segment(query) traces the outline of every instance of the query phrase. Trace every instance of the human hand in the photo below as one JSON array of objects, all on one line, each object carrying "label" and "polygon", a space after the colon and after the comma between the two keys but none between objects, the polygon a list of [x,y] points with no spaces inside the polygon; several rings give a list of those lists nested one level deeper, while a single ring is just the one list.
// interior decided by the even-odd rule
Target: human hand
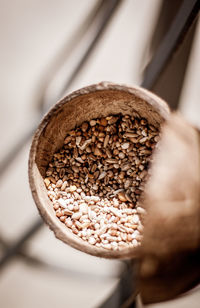
[{"label": "human hand", "polygon": [[200,282],[200,142],[199,144],[200,136],[197,130],[187,123],[178,115],[172,115],[170,119],[164,126],[162,137],[159,145],[159,149],[155,154],[151,179],[147,185],[145,203],[147,214],[144,223],[144,234],[141,252],[140,277],[140,290],[142,299],[144,303],[156,302],[170,299],[190,289]]}]

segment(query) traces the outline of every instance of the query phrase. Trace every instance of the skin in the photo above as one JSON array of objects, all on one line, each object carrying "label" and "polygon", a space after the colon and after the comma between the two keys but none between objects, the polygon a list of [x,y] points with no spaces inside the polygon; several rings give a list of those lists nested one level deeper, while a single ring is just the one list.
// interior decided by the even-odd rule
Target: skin
[{"label": "skin", "polygon": [[200,144],[200,133],[179,116],[174,114],[166,124],[163,129],[161,141],[159,147],[154,156],[154,163],[152,169],[152,176],[147,186],[146,200],[145,202],[147,213],[144,224],[144,236],[140,259],[140,292],[144,303],[153,303],[171,299],[192,288],[200,282]]}]

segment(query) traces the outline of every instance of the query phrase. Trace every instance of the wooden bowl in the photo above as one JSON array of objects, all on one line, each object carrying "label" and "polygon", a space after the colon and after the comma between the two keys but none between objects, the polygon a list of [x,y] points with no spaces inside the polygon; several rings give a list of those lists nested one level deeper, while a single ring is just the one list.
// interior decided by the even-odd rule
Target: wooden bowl
[{"label": "wooden bowl", "polygon": [[29,178],[32,194],[39,211],[44,220],[54,232],[55,236],[59,239],[77,249],[95,256],[110,258],[119,258],[124,259],[128,257],[133,257],[137,255],[137,248],[126,248],[117,251],[100,248],[91,245],[74,234],[56,217],[52,204],[47,195],[47,191],[43,181],[45,176],[46,167],[51,160],[54,153],[60,149],[63,145],[66,133],[83,122],[88,121],[94,118],[104,117],[113,114],[126,114],[133,115],[147,119],[148,123],[152,124],[158,128],[169,115],[169,109],[166,103],[157,96],[146,90],[139,87],[130,87],[104,82],[93,85],[83,88],[68,95],[53,106],[40,123],[35,133],[30,150],[29,163]]}]

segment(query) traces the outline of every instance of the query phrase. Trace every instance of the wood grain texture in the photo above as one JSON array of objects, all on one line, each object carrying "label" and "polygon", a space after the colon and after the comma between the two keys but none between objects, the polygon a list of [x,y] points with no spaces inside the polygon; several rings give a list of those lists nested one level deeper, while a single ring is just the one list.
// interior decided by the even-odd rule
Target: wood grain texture
[{"label": "wood grain texture", "polygon": [[76,91],[65,97],[54,106],[44,117],[35,133],[31,147],[29,159],[29,181],[33,197],[40,213],[45,222],[47,223],[57,238],[77,249],[95,256],[110,258],[118,258],[125,259],[131,256],[133,257],[137,255],[137,249],[133,248],[125,249],[118,251],[111,251],[91,245],[72,233],[56,216],[52,204],[47,195],[47,192],[43,180],[48,163],[51,161],[53,154],[62,147],[67,131],[71,130],[85,121],[93,118],[97,118],[115,114],[127,114],[136,116],[146,118],[149,123],[159,127],[169,116],[169,109],[166,103],[160,98],[146,90],[139,87],[129,87],[105,82],[89,86]]}]

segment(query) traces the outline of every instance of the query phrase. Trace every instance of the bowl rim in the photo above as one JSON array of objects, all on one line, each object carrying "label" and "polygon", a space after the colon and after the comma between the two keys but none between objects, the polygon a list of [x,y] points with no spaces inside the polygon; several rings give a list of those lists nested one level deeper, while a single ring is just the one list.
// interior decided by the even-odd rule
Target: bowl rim
[{"label": "bowl rim", "polygon": [[135,258],[138,256],[140,248],[125,248],[118,250],[109,250],[91,245],[86,241],[84,241],[70,231],[72,236],[68,236],[61,228],[60,221],[56,216],[54,218],[44,207],[38,189],[36,181],[37,164],[35,160],[36,156],[38,143],[42,132],[53,116],[54,116],[55,112],[61,108],[70,101],[79,96],[99,91],[108,90],[117,90],[132,94],[152,105],[165,121],[169,117],[170,111],[169,107],[166,102],[155,94],[139,86],[131,86],[107,82],[101,82],[99,83],[90,85],[79,89],[67,95],[60,100],[53,106],[50,109],[44,116],[35,132],[33,137],[29,154],[28,171],[29,183],[33,198],[41,216],[46,223],[54,233],[56,237],[72,247],[79,250],[95,256],[112,259],[124,259]]}]

